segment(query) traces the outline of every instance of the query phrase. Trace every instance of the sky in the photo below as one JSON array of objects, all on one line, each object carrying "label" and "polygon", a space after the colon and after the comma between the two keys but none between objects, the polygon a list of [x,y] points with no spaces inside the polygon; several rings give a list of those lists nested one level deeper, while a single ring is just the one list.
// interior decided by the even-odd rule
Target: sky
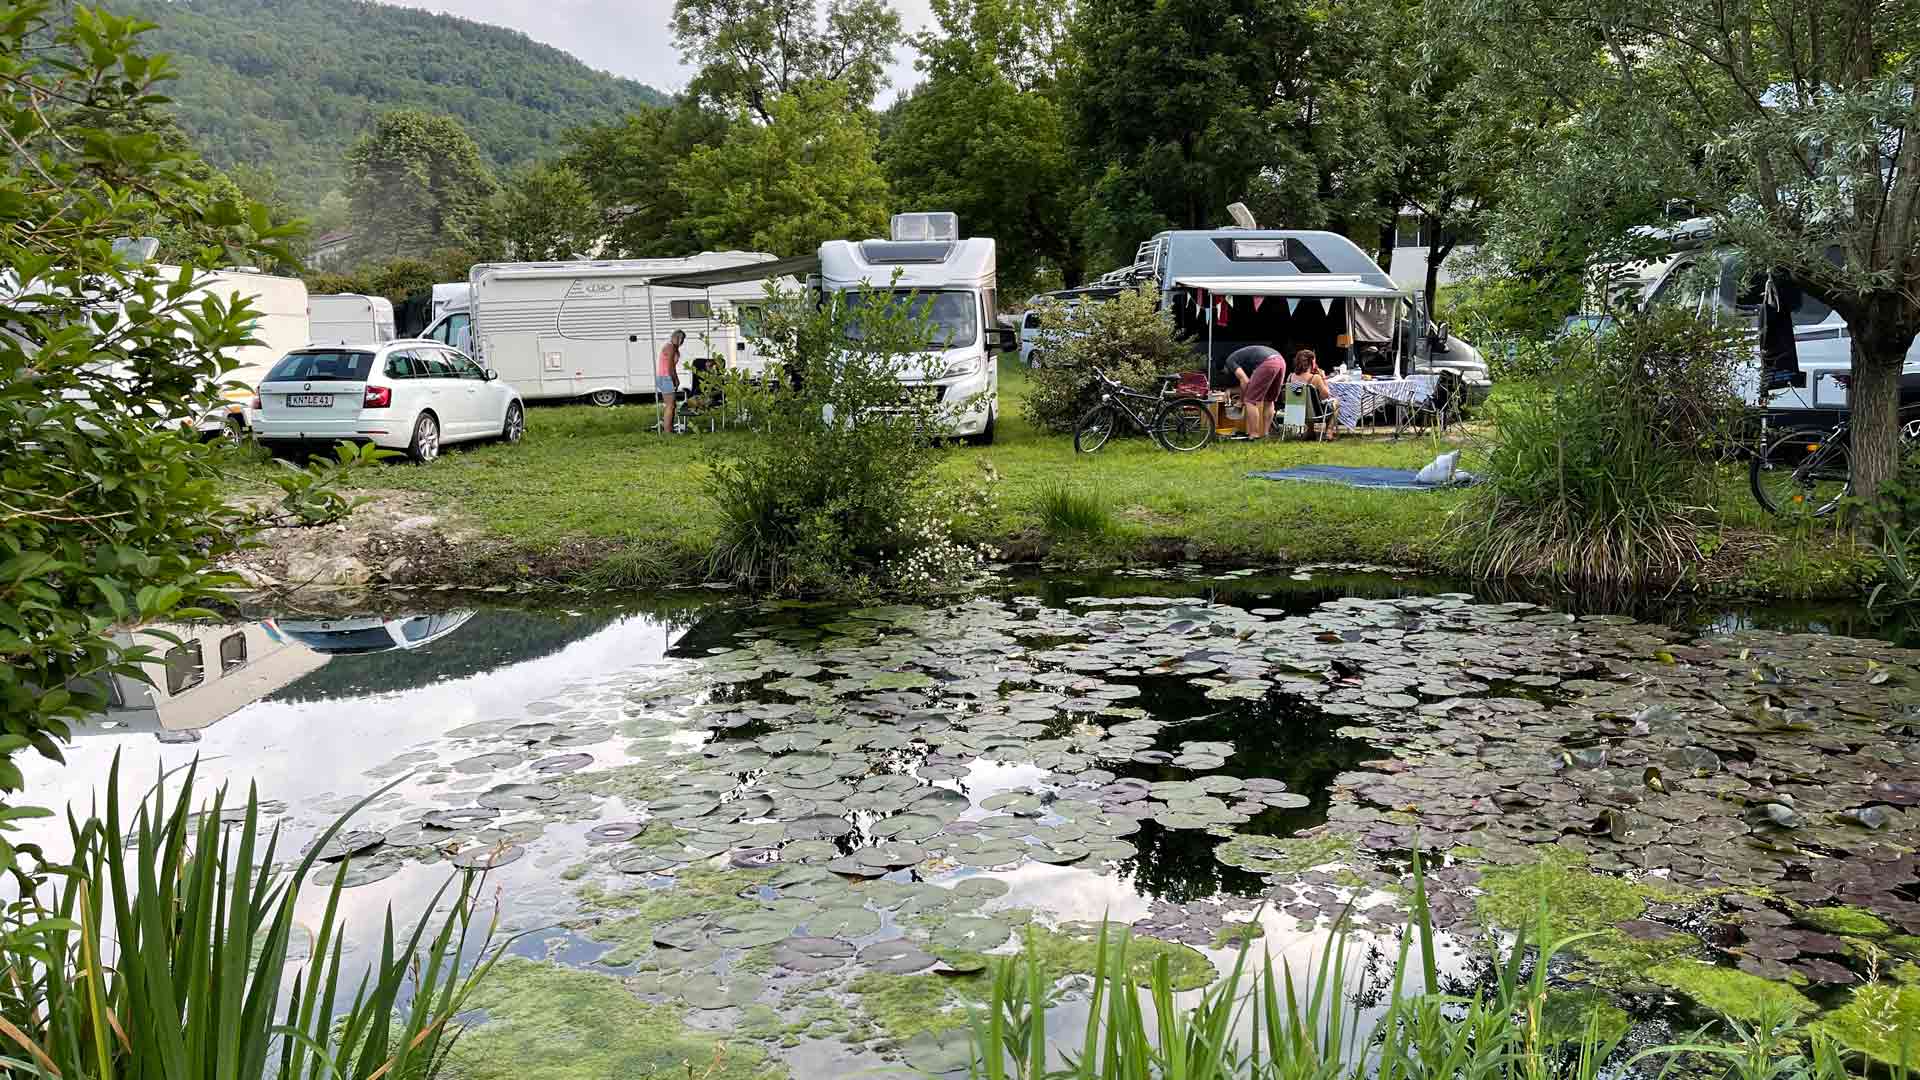
[{"label": "sky", "polygon": [[[668,92],[680,91],[693,73],[682,63],[668,26],[674,0],[388,0],[404,6],[435,11],[518,30],[543,43],[565,50],[592,67],[624,76]],[[927,0],[894,0],[908,31],[918,30],[931,21]],[[894,92],[914,81],[911,50],[904,48],[890,72],[894,90],[881,94],[882,103],[891,100]]]}]

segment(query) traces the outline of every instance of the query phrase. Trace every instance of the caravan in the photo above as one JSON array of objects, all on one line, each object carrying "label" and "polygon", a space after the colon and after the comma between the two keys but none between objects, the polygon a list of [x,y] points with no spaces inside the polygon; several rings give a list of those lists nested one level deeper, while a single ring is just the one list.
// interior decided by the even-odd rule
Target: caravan
[{"label": "caravan", "polygon": [[310,343],[317,344],[370,347],[395,339],[395,320],[393,304],[387,298],[360,294],[325,294],[310,297],[308,302]]},{"label": "caravan", "polygon": [[451,308],[422,336],[465,349],[484,367],[495,370],[527,399],[581,399],[609,407],[629,394],[653,394],[655,357],[675,329],[687,332],[681,367],[690,370],[695,360],[733,355],[733,305],[758,299],[764,292],[756,281],[709,289],[657,285],[655,280],[707,270],[772,262],[772,255],[731,250],[673,259],[484,264],[472,267],[467,309]]}]

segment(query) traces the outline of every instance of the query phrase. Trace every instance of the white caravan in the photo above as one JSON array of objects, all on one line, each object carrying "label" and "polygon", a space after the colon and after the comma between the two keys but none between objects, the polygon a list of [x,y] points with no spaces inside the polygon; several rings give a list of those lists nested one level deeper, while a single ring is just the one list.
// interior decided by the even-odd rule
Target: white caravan
[{"label": "white caravan", "polygon": [[309,343],[369,347],[393,340],[395,336],[394,307],[388,298],[361,294],[325,294],[310,297],[308,304],[310,326]]},{"label": "white caravan", "polygon": [[627,394],[654,394],[656,356],[676,329],[687,333],[680,366],[684,386],[697,360],[734,354],[733,306],[762,297],[764,287],[750,280],[707,289],[658,285],[655,279],[774,261],[771,254],[728,250],[672,259],[483,264],[471,268],[468,309],[447,311],[423,336],[459,347],[458,335],[467,334],[470,355],[513,385],[526,400],[582,398],[598,405],[615,405]]},{"label": "white caravan", "polygon": [[998,412],[996,351],[1018,352],[1017,331],[997,324],[996,251],[993,238],[960,238],[957,215],[949,212],[900,214],[893,216],[889,239],[827,241],[819,247],[819,283],[823,293],[839,293],[854,302],[863,287],[887,290],[908,301],[932,323],[939,338],[903,380],[910,386],[931,388],[942,403],[952,403],[947,412],[950,431],[980,445],[993,442]]}]

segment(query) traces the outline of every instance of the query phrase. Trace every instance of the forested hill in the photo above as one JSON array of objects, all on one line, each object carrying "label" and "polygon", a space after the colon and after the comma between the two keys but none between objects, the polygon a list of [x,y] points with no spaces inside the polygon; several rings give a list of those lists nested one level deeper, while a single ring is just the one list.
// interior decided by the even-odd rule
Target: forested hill
[{"label": "forested hill", "polygon": [[344,154],[375,113],[393,108],[416,107],[450,113],[463,121],[494,166],[501,168],[550,153],[566,130],[666,99],[648,86],[593,70],[569,55],[514,31],[439,14],[354,0],[108,0],[113,8],[158,24],[145,38],[148,50],[172,54],[181,77],[163,90],[176,101],[181,122],[209,161],[222,168],[241,163],[271,167],[289,194],[310,202],[342,183]]}]

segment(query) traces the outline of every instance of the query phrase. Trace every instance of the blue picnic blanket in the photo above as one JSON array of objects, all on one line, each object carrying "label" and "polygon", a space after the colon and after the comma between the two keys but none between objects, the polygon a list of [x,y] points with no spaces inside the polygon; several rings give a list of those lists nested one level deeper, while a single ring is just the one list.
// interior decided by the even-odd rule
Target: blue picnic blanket
[{"label": "blue picnic blanket", "polygon": [[1295,481],[1321,483],[1371,489],[1434,490],[1470,482],[1464,474],[1457,474],[1453,483],[1440,485],[1423,483],[1416,479],[1416,471],[1375,467],[1359,467],[1324,465],[1309,465],[1277,470],[1257,471],[1248,474],[1252,478],[1280,481]]}]

